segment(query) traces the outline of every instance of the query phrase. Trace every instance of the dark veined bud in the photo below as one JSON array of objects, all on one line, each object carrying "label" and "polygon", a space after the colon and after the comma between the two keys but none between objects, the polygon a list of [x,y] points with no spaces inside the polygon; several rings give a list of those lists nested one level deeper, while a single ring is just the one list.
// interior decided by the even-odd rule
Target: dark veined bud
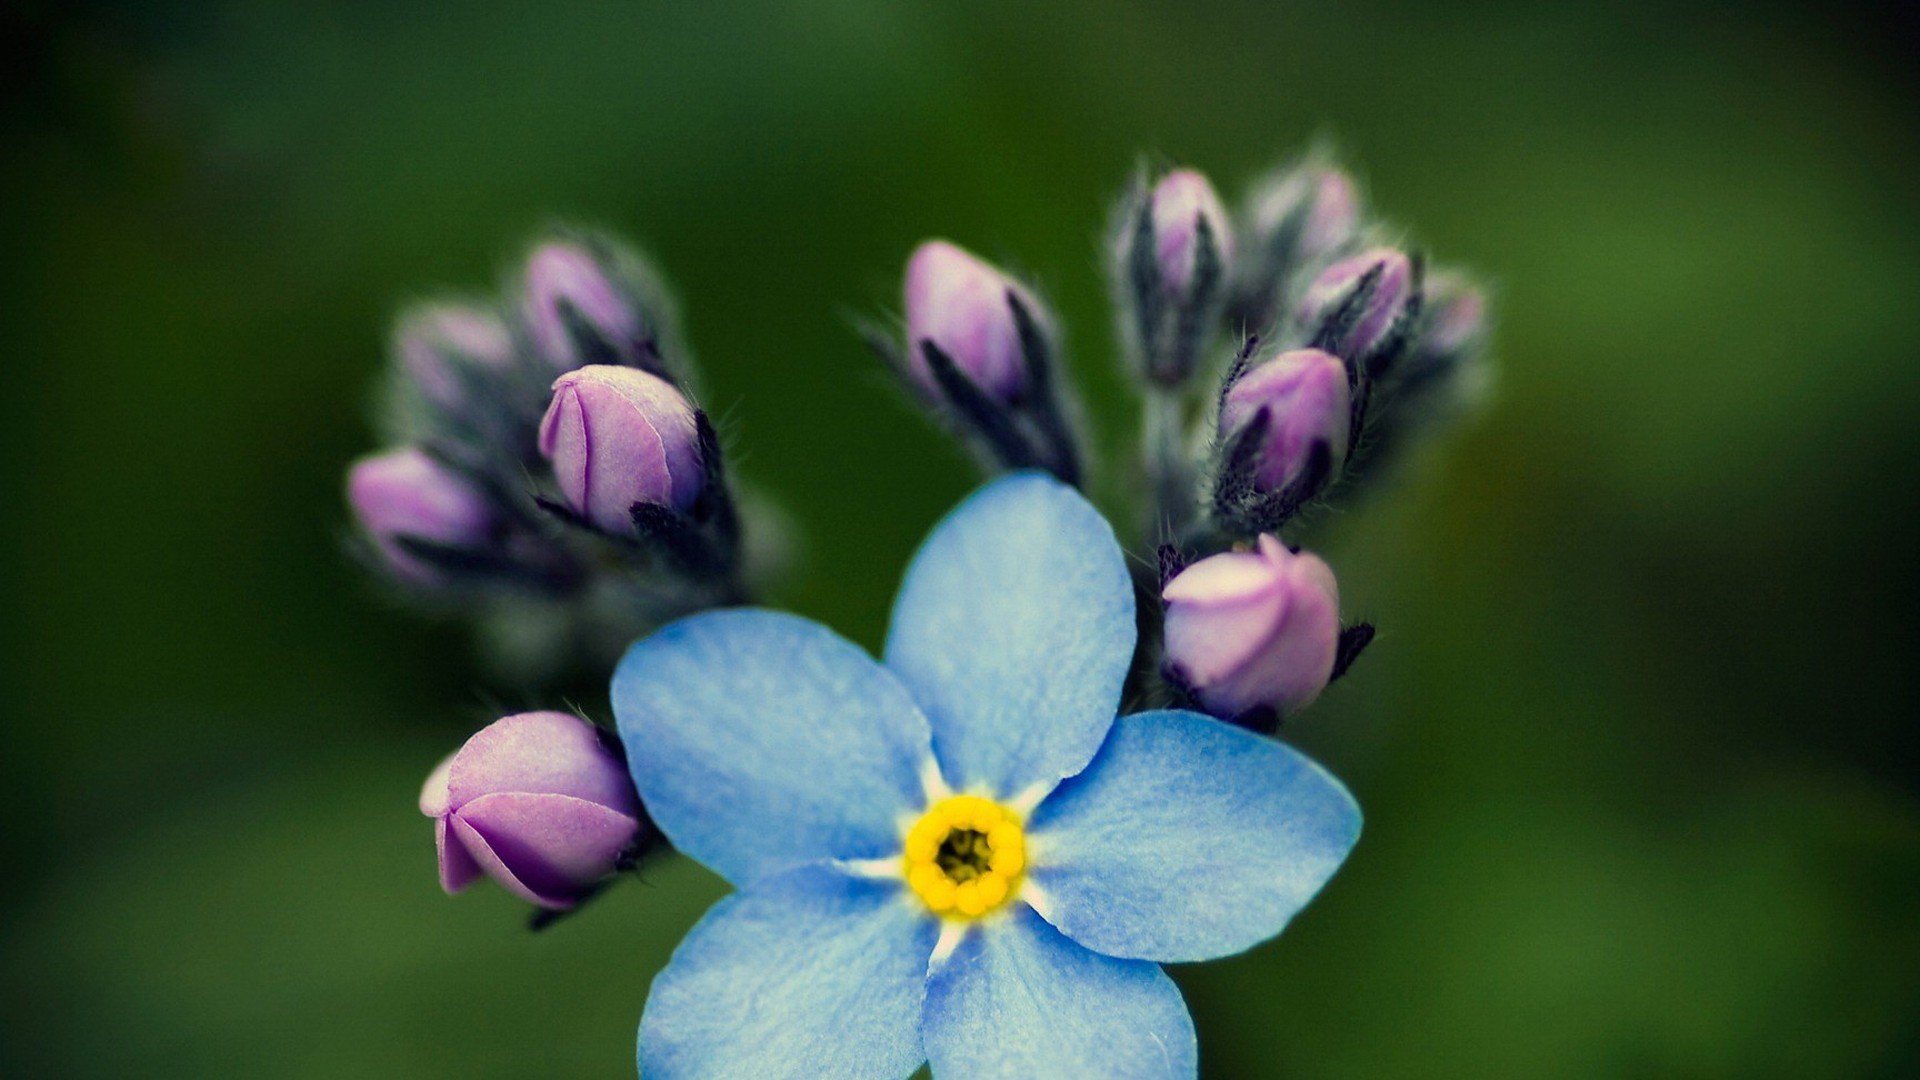
[{"label": "dark veined bud", "polygon": [[1348,450],[1351,398],[1347,368],[1340,359],[1316,348],[1286,351],[1246,371],[1229,389],[1220,405],[1219,428],[1222,441],[1230,441],[1258,416],[1265,416],[1251,463],[1253,481],[1258,490],[1277,493],[1303,480],[1311,468],[1336,469]]},{"label": "dark veined bud", "polygon": [[1079,483],[1079,451],[1065,414],[1054,370],[1053,318],[1031,290],[1004,272],[947,240],[930,240],[917,247],[908,261],[903,288],[906,339],[903,345],[889,340],[882,330],[867,328],[868,345],[899,374],[920,401],[970,446],[990,468],[1042,468],[1070,484]]},{"label": "dark veined bud", "polygon": [[1120,322],[1119,330],[1134,370],[1150,385],[1169,390],[1183,386],[1195,370],[1218,324],[1236,244],[1231,221],[1211,182],[1197,170],[1176,168],[1149,187],[1137,186],[1122,204],[1114,226],[1111,275]]},{"label": "dark veined bud", "polygon": [[1376,358],[1393,343],[1394,334],[1405,332],[1404,322],[1419,293],[1414,263],[1405,253],[1393,248],[1376,248],[1338,261],[1323,271],[1311,282],[1296,318],[1316,346],[1353,361]]},{"label": "dark veined bud", "polygon": [[1233,262],[1234,240],[1229,217],[1211,182],[1201,173],[1190,168],[1168,172],[1153,188],[1150,205],[1155,255],[1163,290],[1172,298],[1184,297],[1194,284],[1196,265],[1201,253],[1203,231],[1213,249],[1219,273],[1225,274]]},{"label": "dark veined bud", "polygon": [[998,402],[1009,403],[1021,397],[1027,382],[1019,330],[1008,301],[1009,292],[1023,300],[1033,312],[1040,307],[1017,281],[978,257],[950,242],[934,239],[917,247],[906,266],[904,294],[908,341],[907,366],[919,388],[933,399],[944,395],[921,344],[932,341],[981,390]]}]

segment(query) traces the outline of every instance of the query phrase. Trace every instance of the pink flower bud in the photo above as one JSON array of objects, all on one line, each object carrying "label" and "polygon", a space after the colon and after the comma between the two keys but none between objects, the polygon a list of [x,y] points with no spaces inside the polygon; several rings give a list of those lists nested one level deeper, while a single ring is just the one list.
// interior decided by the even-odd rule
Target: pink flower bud
[{"label": "pink flower bud", "polygon": [[1227,392],[1221,408],[1218,427],[1223,440],[1229,439],[1264,409],[1268,420],[1253,475],[1261,491],[1280,491],[1303,474],[1316,442],[1326,442],[1330,455],[1328,467],[1336,467],[1343,460],[1347,445],[1351,415],[1349,382],[1346,367],[1337,357],[1316,349],[1297,349],[1284,352],[1244,373]]},{"label": "pink flower bud", "polygon": [[1044,317],[1039,306],[1025,289],[994,267],[952,243],[936,239],[919,245],[907,264],[904,290],[908,340],[907,363],[916,382],[934,399],[943,396],[920,345],[928,339],[953,359],[955,365],[989,396],[1004,403],[1017,399],[1025,388],[1026,375],[1018,328],[1008,302],[1009,290],[1018,296],[1038,320]]},{"label": "pink flower bud", "polygon": [[549,909],[568,909],[610,873],[640,833],[643,812],[624,764],[609,751],[592,724],[564,712],[531,712],[504,717],[483,729],[431,773],[420,795],[420,812],[434,819],[441,885],[451,895],[484,874],[520,898]]},{"label": "pink flower bud", "polygon": [[622,534],[632,532],[631,507],[641,502],[685,510],[701,495],[705,479],[694,410],[684,396],[668,382],[647,372],[621,366],[591,365],[563,374],[553,385],[554,395],[539,429],[539,450],[551,463],[561,491],[574,510],[605,531]]},{"label": "pink flower bud", "polygon": [[[580,242],[552,240],[537,247],[529,257],[524,276],[524,317],[535,346],[556,371],[568,371],[587,363],[614,359],[627,360],[647,333],[645,318],[626,289],[619,283],[611,267]],[[575,321],[607,343],[612,352],[605,357],[584,354],[573,325]]]},{"label": "pink flower bud", "polygon": [[1482,290],[1457,273],[1436,274],[1429,280],[1426,296],[1429,317],[1421,342],[1422,351],[1434,355],[1452,356],[1467,351],[1484,338],[1486,323],[1486,299]]},{"label": "pink flower bud", "polygon": [[1344,334],[1331,346],[1343,356],[1363,357],[1382,344],[1406,309],[1412,294],[1412,262],[1403,252],[1389,248],[1376,248],[1332,264],[1313,281],[1300,307],[1299,322],[1316,334],[1323,321],[1337,312],[1367,274],[1380,267],[1376,286]]},{"label": "pink flower bud", "polygon": [[1210,713],[1231,719],[1266,707],[1284,716],[1306,707],[1321,693],[1332,675],[1340,634],[1337,584],[1328,564],[1308,553],[1295,554],[1271,535],[1261,535],[1255,550],[1222,553],[1196,562],[1167,583],[1163,591],[1165,649],[1168,666]]},{"label": "pink flower bud", "polygon": [[1376,248],[1333,263],[1312,282],[1302,303],[1301,323],[1311,329],[1337,311],[1368,274],[1378,268],[1377,283],[1338,346],[1348,355],[1363,356],[1381,343],[1406,309],[1412,291],[1412,262],[1404,253],[1392,248]]},{"label": "pink flower bud", "polygon": [[1358,230],[1360,201],[1356,185],[1346,173],[1330,166],[1310,165],[1291,170],[1274,179],[1254,197],[1253,221],[1257,233],[1265,237],[1274,234],[1296,214],[1301,214],[1301,227],[1292,256],[1299,262],[1306,263],[1329,256],[1348,243]]},{"label": "pink flower bud", "polygon": [[1184,295],[1192,284],[1198,255],[1198,222],[1206,220],[1223,277],[1231,263],[1235,243],[1230,220],[1214,188],[1202,173],[1188,168],[1170,172],[1154,187],[1151,197],[1151,215],[1160,274],[1167,291],[1176,297]]},{"label": "pink flower bud", "polygon": [[496,512],[484,494],[468,481],[416,448],[405,447],[362,458],[349,469],[347,487],[348,500],[360,524],[396,576],[422,585],[435,579],[435,570],[404,550],[397,538],[409,537],[449,547],[480,547],[491,541],[497,522]]},{"label": "pink flower bud", "polygon": [[402,317],[396,329],[395,350],[406,373],[429,401],[448,409],[463,404],[464,390],[462,366],[493,371],[505,370],[515,359],[511,332],[498,316],[484,308],[454,303],[438,303],[415,309]]}]

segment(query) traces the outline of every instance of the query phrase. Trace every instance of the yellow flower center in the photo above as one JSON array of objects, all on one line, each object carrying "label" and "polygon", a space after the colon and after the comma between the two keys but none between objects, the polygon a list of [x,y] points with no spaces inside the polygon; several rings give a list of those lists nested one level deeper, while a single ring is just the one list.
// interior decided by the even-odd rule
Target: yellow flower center
[{"label": "yellow flower center", "polygon": [[1013,811],[984,797],[957,794],[934,803],[908,831],[904,841],[904,872],[909,887],[936,915],[974,919],[998,908],[1016,895],[1026,863],[1026,845],[1021,821]]}]

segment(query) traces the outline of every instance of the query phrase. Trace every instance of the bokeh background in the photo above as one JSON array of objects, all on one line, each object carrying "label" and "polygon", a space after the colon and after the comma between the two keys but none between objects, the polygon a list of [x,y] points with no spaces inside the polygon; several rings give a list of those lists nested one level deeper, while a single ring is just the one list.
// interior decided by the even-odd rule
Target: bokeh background
[{"label": "bokeh background", "polygon": [[540,936],[498,890],[440,896],[415,791],[428,766],[522,690],[494,679],[457,626],[422,622],[383,599],[340,554],[340,469],[371,440],[366,405],[395,306],[442,285],[490,285],[534,229],[554,217],[606,224],[646,245],[680,287],[712,406],[726,414],[747,476],[790,508],[806,558],[778,601],[877,646],[897,574],[920,534],[973,482],[966,464],[891,395],[844,319],[892,303],[900,264],[918,238],[939,232],[1034,273],[1060,304],[1096,426],[1120,449],[1132,407],[1114,365],[1095,251],[1108,200],[1142,152],[1206,168],[1229,190],[1316,135],[1337,137],[1381,209],[1442,258],[1474,264],[1499,283],[1501,380],[1492,410],[1420,458],[1392,491],[1322,522],[1314,540],[1340,571],[1349,611],[1383,627],[1376,649],[1292,733],[1357,790],[1370,826],[1346,871],[1284,937],[1233,961],[1176,971],[1197,1016],[1208,1076],[1898,1077],[1920,1072],[1920,740],[1915,728],[1916,408],[1920,406],[1920,143],[1911,15],[1841,5],[978,2],[545,3],[24,2],[0,8],[0,225],[5,727],[0,776],[0,1073],[21,1077],[626,1077],[647,982],[719,884],[687,863],[668,864]]}]

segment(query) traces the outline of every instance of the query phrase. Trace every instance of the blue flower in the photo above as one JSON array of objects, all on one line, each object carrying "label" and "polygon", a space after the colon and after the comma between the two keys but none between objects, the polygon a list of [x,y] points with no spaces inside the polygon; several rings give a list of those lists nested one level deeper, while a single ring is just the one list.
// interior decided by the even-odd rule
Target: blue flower
[{"label": "blue flower", "polygon": [[631,648],[613,679],[613,704],[637,786],[660,829],[682,850],[736,887],[693,928],[653,984],[638,1035],[643,1077],[907,1077],[927,1060],[938,1077],[1192,1077],[1198,1068],[1194,1028],[1178,990],[1159,965],[1233,955],[1276,934],[1331,877],[1359,836],[1360,812],[1338,780],[1286,746],[1192,712],[1158,711],[1114,718],[1135,642],[1133,593],[1123,556],[1106,521],[1069,487],[1029,473],[991,483],[954,510],[920,549],[897,600],[883,666],[830,630],[794,616],[759,610],[710,611],[673,624]]}]

